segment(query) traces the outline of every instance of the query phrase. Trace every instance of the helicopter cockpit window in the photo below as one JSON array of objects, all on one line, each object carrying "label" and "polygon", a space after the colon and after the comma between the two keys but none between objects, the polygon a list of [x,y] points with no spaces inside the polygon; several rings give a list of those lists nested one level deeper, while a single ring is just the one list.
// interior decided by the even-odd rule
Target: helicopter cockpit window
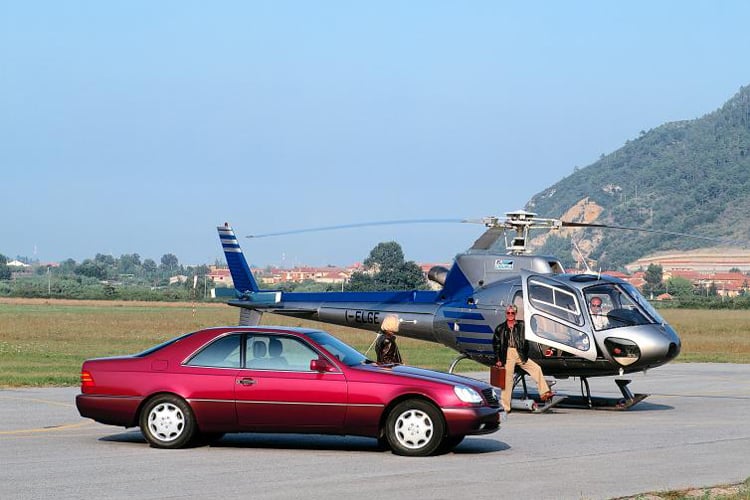
[{"label": "helicopter cockpit window", "polygon": [[590,340],[587,334],[547,317],[536,314],[532,316],[530,326],[533,332],[541,338],[561,343],[582,351],[587,351],[590,347]]},{"label": "helicopter cockpit window", "polygon": [[574,291],[571,289],[558,283],[551,283],[537,277],[533,277],[528,280],[529,299],[532,306],[539,310],[566,321],[580,326],[583,325],[583,317]]},{"label": "helicopter cockpit window", "polygon": [[657,311],[646,298],[641,295],[635,287],[628,283],[622,285],[622,287],[629,296],[632,297],[633,301],[637,304],[657,323],[665,323],[665,321]]},{"label": "helicopter cockpit window", "polygon": [[593,327],[598,330],[627,326],[631,326],[663,321],[650,304],[630,284],[606,284],[587,288],[583,291],[589,310]]}]

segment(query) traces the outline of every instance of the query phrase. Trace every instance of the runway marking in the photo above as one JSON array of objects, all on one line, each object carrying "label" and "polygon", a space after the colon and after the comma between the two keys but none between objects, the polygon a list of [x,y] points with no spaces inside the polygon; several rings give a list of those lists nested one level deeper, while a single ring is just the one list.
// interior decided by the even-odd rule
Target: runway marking
[{"label": "runway marking", "polygon": [[71,403],[67,403],[56,401],[52,401],[34,398],[12,397],[0,396],[0,400],[6,400],[25,401],[42,403],[51,405],[55,406],[59,406],[63,407],[70,408],[74,407],[75,405]]},{"label": "runway marking", "polygon": [[50,432],[73,429],[74,428],[78,428],[89,424],[92,422],[78,422],[80,423],[54,425],[41,428],[23,429],[16,430],[10,431],[0,431],[0,435],[14,435],[32,433],[37,433]]},{"label": "runway marking", "polygon": [[[88,421],[82,421],[82,422],[66,424],[52,425],[39,428],[24,429],[20,429],[8,431],[0,431],[0,435],[14,435],[34,433],[52,432],[72,429],[81,427],[93,423]],[[67,408],[74,408],[75,404],[36,398],[1,396],[0,396],[0,400],[4,400],[21,401],[39,403]]]}]

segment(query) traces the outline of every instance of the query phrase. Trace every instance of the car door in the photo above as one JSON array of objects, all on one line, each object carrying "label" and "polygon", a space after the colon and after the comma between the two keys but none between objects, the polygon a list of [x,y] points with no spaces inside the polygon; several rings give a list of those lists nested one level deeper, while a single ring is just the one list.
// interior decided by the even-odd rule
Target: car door
[{"label": "car door", "polygon": [[235,385],[236,407],[240,427],[247,429],[290,431],[327,431],[339,429],[343,426],[347,407],[347,384],[345,376],[341,369],[328,358],[335,371],[321,373],[310,369],[310,361],[325,355],[299,337],[264,333],[247,335],[244,367],[237,372]]},{"label": "car door", "polygon": [[580,298],[574,289],[548,275],[535,274],[527,271],[522,271],[525,331],[526,339],[564,351],[591,361],[596,359],[597,353],[589,323],[585,321]]}]

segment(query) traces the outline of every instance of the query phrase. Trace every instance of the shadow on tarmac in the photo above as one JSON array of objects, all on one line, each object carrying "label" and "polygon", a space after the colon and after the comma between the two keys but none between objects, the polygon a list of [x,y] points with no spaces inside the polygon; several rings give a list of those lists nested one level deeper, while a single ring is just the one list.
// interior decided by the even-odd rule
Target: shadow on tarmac
[{"label": "shadow on tarmac", "polygon": [[[295,449],[304,450],[377,452],[390,451],[379,447],[376,439],[372,438],[353,436],[337,436],[310,434],[268,434],[246,433],[231,433],[210,444],[197,444],[191,447],[209,446],[213,448],[244,448],[267,449]],[[450,453],[469,455],[489,453],[510,449],[510,446],[505,443],[479,437],[468,437]],[[101,437],[98,441],[113,442],[128,444],[147,444],[140,431],[135,429],[133,430]]]}]

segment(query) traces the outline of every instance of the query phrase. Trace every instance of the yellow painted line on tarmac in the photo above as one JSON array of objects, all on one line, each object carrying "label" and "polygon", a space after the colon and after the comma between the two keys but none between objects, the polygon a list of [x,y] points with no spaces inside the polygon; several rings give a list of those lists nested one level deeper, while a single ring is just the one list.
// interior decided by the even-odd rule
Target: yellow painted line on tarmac
[{"label": "yellow painted line on tarmac", "polygon": [[[0,430],[0,435],[15,435],[35,433],[40,433],[60,431],[78,428],[93,423],[92,421],[80,421],[82,422],[75,423],[52,425],[39,428],[23,429],[4,431]],[[72,408],[76,406],[71,403],[47,400],[43,399],[23,397],[0,396],[0,400],[7,400],[39,403],[67,408]]]},{"label": "yellow painted line on tarmac", "polygon": [[63,407],[70,408],[74,407],[75,405],[71,403],[67,403],[63,402],[46,400],[34,398],[12,397],[0,396],[0,400],[6,400],[25,401],[42,403],[55,406],[59,406]]},{"label": "yellow painted line on tarmac", "polygon": [[63,424],[50,426],[41,428],[23,429],[16,430],[10,431],[0,431],[0,435],[14,435],[34,433],[54,432],[55,431],[67,430],[81,427],[89,424],[92,422],[83,421],[85,422],[81,422],[73,424]]}]

